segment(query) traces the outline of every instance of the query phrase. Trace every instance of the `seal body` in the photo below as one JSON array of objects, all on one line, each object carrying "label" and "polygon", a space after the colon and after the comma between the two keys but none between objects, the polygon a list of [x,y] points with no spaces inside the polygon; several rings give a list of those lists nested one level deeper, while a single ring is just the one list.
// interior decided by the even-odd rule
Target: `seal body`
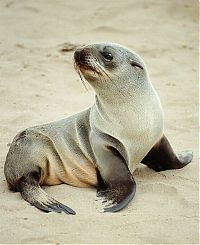
[{"label": "seal body", "polygon": [[[97,184],[95,167],[93,163],[92,150],[89,141],[90,126],[89,125],[89,115],[90,109],[87,110],[63,120],[62,120],[48,124],[34,127],[24,130],[15,137],[11,146],[10,152],[17,154],[22,154],[26,157],[30,164],[39,166],[41,170],[41,174],[39,184],[44,185],[52,185],[64,183],[75,186],[81,187],[96,186]],[[8,165],[9,169],[5,170],[13,174],[10,178],[18,178],[20,175],[18,168],[15,172],[10,169],[15,169],[17,159],[12,162],[12,155],[8,154],[7,161],[14,163]],[[26,162],[19,159],[21,167],[22,174],[27,167],[29,167]],[[26,151],[23,151],[24,147]]]},{"label": "seal body", "polygon": [[140,162],[157,171],[183,167],[192,160],[192,153],[187,152],[177,156],[172,149],[163,132],[163,111],[157,94],[152,85],[145,65],[141,58],[134,52],[120,45],[111,43],[99,43],[85,46],[76,50],[74,56],[75,68],[83,82],[89,82],[96,92],[94,106],[82,112],[62,120],[39,126],[32,127],[21,132],[14,138],[6,159],[4,171],[10,189],[20,192],[23,198],[31,204],[46,212],[54,211],[75,214],[73,210],[50,197],[41,189],[40,185],[54,185],[64,183],[78,187],[97,186],[97,196],[103,198],[107,205],[104,211],[116,212],[126,206],[135,195],[136,185],[132,174]]}]

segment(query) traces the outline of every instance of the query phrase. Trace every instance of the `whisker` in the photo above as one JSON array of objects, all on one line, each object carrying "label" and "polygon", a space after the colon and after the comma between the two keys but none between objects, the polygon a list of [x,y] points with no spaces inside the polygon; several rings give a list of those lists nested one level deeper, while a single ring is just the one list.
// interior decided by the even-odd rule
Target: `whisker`
[{"label": "whisker", "polygon": [[[109,76],[103,67],[99,64],[97,64],[98,68],[112,81],[111,77]],[[102,73],[102,75],[103,75],[103,74]]]},{"label": "whisker", "polygon": [[87,92],[88,90],[88,89],[86,85],[86,81],[83,76],[78,66],[74,60],[74,65],[75,69],[77,72],[80,78],[83,85],[86,90]]}]

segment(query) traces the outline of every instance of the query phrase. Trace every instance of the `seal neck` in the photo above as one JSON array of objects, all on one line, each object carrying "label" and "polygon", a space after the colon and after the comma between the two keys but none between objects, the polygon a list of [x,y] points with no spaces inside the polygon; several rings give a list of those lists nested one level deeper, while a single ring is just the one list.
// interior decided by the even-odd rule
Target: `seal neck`
[{"label": "seal neck", "polygon": [[134,119],[133,118],[137,115],[149,114],[154,113],[154,110],[160,110],[160,104],[158,96],[150,81],[145,88],[145,86],[138,88],[136,87],[128,93],[124,93],[128,90],[123,90],[123,94],[121,91],[117,93],[116,90],[112,94],[112,89],[101,93],[96,93],[94,110],[95,110],[101,120],[110,122],[113,124],[118,124],[124,120],[127,122]]},{"label": "seal neck", "polygon": [[141,104],[141,102],[146,100],[150,97],[156,93],[150,81],[138,84],[132,84],[130,80],[130,83],[123,84],[123,81],[120,85],[118,82],[117,86],[113,83],[111,87],[107,86],[106,88],[102,87],[100,88],[102,89],[95,89],[96,95],[96,102],[106,108],[112,107],[110,108],[124,106],[128,105],[134,107],[134,106],[138,107],[138,103]]}]

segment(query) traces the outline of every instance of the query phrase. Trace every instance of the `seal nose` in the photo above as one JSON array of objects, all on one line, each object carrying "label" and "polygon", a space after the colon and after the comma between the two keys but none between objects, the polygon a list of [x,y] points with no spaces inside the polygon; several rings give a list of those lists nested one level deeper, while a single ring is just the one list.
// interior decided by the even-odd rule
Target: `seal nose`
[{"label": "seal nose", "polygon": [[74,58],[76,62],[82,65],[88,65],[88,58],[89,54],[88,51],[83,48],[79,48],[75,51],[74,56]]},{"label": "seal nose", "polygon": [[76,49],[76,51],[74,53],[74,58],[76,62],[80,62],[81,53],[82,49],[80,48]]}]

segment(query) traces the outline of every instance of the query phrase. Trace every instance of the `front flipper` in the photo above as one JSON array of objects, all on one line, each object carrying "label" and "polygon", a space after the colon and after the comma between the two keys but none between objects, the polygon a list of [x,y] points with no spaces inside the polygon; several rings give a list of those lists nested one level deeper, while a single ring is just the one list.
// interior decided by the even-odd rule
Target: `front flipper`
[{"label": "front flipper", "polygon": [[118,151],[113,147],[108,144],[105,144],[105,141],[100,139],[96,136],[91,139],[96,160],[98,185],[97,192],[97,197],[102,198],[105,205],[104,212],[116,212],[124,208],[131,200],[134,196],[136,191],[136,184],[134,180],[132,175],[129,170],[124,159]]},{"label": "front flipper", "polygon": [[136,190],[136,184],[133,178],[133,177],[129,179],[126,181],[121,181],[121,179],[120,178],[115,181],[117,182],[109,181],[109,179],[106,183],[101,176],[98,170],[97,171],[98,186],[97,193],[97,197],[102,198],[103,200],[103,205],[105,202],[104,212],[116,212],[124,208],[133,198],[135,194]]},{"label": "front flipper", "polygon": [[170,144],[165,135],[163,135],[163,136],[159,142],[154,146],[153,147],[143,159],[141,162],[142,163],[153,169],[158,172],[161,171],[172,169],[177,169],[182,168],[186,165],[191,162],[193,157],[193,153],[189,151],[182,152],[181,154],[176,155],[173,150]]}]

